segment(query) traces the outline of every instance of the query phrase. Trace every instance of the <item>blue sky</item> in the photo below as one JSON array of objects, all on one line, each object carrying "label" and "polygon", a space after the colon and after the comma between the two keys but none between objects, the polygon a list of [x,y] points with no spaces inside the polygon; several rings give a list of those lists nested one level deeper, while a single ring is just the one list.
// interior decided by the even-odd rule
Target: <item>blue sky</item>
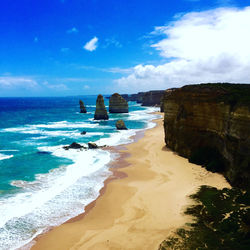
[{"label": "blue sky", "polygon": [[[227,13],[240,12],[238,20],[248,12],[246,6],[250,5],[250,1],[210,0],[143,0],[35,0],[13,0],[11,1],[0,1],[0,96],[58,96],[102,93],[107,94],[115,92],[132,93],[140,90],[161,89],[185,84],[184,80],[173,75],[173,71],[168,72],[168,76],[164,75],[171,62],[175,62],[175,73],[176,67],[183,68],[183,62],[176,63],[176,58],[183,59],[180,55],[169,51],[185,51],[191,49],[182,47],[178,48],[168,45],[173,41],[181,42],[185,36],[184,28],[195,20],[195,27],[198,20],[202,19],[204,24],[212,15],[214,19],[207,22],[211,29],[221,28],[221,19],[225,20],[224,31],[230,24]],[[236,74],[229,77],[218,75],[218,81],[248,81],[248,74],[242,78],[237,78]],[[187,83],[205,80],[217,81],[207,74],[210,69],[204,73],[204,78],[187,79]],[[215,68],[227,64],[227,51],[223,51],[223,57],[216,61]],[[248,67],[248,61],[243,60],[241,61],[242,67]],[[246,33],[243,29],[239,36],[245,39]],[[210,67],[211,57],[203,68]],[[197,37],[190,33],[190,40]],[[194,58],[185,58],[187,63]],[[218,48],[216,55],[222,54]],[[192,71],[195,65],[190,65]],[[223,72],[228,70],[222,67]],[[205,26],[202,23],[203,32]],[[227,49],[232,51],[231,46]],[[249,19],[244,20],[245,24]]]}]

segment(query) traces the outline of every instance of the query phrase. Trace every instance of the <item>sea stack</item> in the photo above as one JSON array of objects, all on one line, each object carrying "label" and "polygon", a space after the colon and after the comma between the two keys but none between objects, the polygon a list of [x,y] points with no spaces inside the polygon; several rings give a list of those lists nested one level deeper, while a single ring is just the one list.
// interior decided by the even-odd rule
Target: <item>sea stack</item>
[{"label": "sea stack", "polygon": [[110,98],[109,103],[109,112],[112,113],[128,113],[128,104],[126,100],[120,95],[118,93],[114,93]]},{"label": "sea stack", "polygon": [[117,130],[127,130],[127,128],[123,120],[119,120],[116,122],[116,126]]},{"label": "sea stack", "polygon": [[109,118],[109,116],[108,116],[106,108],[104,104],[104,100],[102,95],[98,95],[96,102],[96,109],[95,111],[94,120],[108,120]]},{"label": "sea stack", "polygon": [[81,99],[79,102],[80,106],[80,113],[87,113],[86,109],[84,105],[84,103]]}]

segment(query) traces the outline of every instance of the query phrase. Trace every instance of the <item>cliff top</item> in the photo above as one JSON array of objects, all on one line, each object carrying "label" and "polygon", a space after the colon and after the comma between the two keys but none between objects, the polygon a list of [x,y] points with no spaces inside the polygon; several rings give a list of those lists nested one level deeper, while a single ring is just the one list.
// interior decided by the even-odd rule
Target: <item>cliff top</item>
[{"label": "cliff top", "polygon": [[[179,89],[176,89],[176,91],[181,91],[197,93],[204,93],[209,94],[211,91],[211,97],[218,101],[222,101],[223,102],[232,105],[230,106],[241,105],[245,105],[250,106],[250,84],[243,84],[221,83],[203,83],[201,84],[191,85],[187,85]],[[173,93],[175,92],[174,90]]]}]

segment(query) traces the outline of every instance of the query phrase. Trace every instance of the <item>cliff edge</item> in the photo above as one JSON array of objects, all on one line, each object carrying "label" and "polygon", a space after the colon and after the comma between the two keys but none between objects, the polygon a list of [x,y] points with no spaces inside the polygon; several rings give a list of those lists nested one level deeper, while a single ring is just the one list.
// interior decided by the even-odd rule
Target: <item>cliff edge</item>
[{"label": "cliff edge", "polygon": [[167,146],[181,155],[188,158],[191,162],[205,166],[209,170],[223,173],[232,185],[243,187],[250,187],[250,84],[225,84],[210,84],[190,85],[170,91],[166,91],[163,100],[165,114],[164,119],[165,141]]}]

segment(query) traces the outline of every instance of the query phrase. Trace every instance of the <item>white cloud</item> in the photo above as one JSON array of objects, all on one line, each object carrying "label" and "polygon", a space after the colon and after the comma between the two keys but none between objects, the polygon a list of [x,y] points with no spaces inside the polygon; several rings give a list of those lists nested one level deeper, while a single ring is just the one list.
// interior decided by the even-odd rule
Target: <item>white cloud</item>
[{"label": "white cloud", "polygon": [[85,90],[90,89],[90,86],[88,85],[84,85],[83,87]]},{"label": "white cloud", "polygon": [[116,81],[121,89],[128,90],[133,87],[139,90],[166,88],[194,83],[207,82],[239,82],[243,83],[250,82],[250,34],[249,30],[250,24],[250,6],[243,9],[229,8],[220,8],[208,11],[187,13],[176,20],[165,26],[156,27],[152,34],[157,35],[163,35],[166,37],[151,46],[160,52],[161,56],[167,59],[167,63],[158,66],[148,65],[138,65],[134,67],[133,73]]},{"label": "white cloud", "polygon": [[109,38],[105,39],[105,45],[102,47],[106,48],[110,46],[114,46],[118,48],[122,48],[122,44],[117,40],[114,38]]},{"label": "white cloud", "polygon": [[0,86],[1,88],[10,89],[21,88],[19,87],[26,89],[34,88],[38,86],[37,82],[34,80],[30,78],[22,77],[16,77],[4,76],[0,76]]},{"label": "white cloud", "polygon": [[63,91],[68,90],[68,88],[65,84],[59,83],[61,84],[51,84],[47,81],[44,81],[43,84],[46,88],[58,91]]},{"label": "white cloud", "polygon": [[97,46],[98,46],[97,41],[98,43],[98,39],[99,38],[95,37],[93,38],[88,42],[84,45],[84,49],[89,51],[93,51],[96,50]]},{"label": "white cloud", "polygon": [[77,33],[79,32],[77,28],[75,27],[72,28],[68,30],[67,31],[68,34]]},{"label": "white cloud", "polygon": [[112,67],[110,68],[104,68],[103,71],[106,72],[114,73],[125,74],[132,73],[133,69],[134,68],[124,68],[116,67]]},{"label": "white cloud", "polygon": [[83,65],[81,66],[80,67],[80,68],[86,70],[90,70],[106,72],[117,74],[128,74],[133,72],[133,68],[125,68],[115,67],[103,68],[92,66],[87,66]]}]

